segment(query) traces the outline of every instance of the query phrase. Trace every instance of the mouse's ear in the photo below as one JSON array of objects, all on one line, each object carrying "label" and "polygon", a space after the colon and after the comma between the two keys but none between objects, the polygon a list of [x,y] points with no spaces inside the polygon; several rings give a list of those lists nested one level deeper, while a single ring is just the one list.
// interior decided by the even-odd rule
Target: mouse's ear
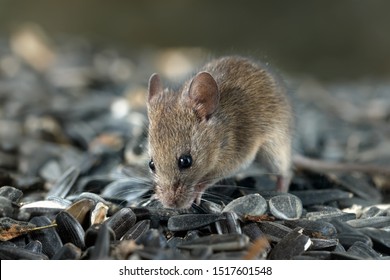
[{"label": "mouse's ear", "polygon": [[163,93],[163,89],[161,81],[159,76],[157,73],[153,73],[149,80],[148,89],[148,103],[150,103],[153,98]]},{"label": "mouse's ear", "polygon": [[217,107],[219,102],[219,92],[217,84],[214,78],[209,73],[205,72],[200,72],[192,80],[187,93],[185,93],[185,97],[190,105],[197,113],[199,117],[206,120],[213,114]]}]

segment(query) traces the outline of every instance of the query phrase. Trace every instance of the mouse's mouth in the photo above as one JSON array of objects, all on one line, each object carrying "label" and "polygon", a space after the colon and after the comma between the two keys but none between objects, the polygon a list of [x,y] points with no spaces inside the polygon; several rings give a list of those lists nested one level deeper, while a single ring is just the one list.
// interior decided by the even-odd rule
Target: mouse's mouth
[{"label": "mouse's mouth", "polygon": [[193,202],[194,202],[198,205],[200,205],[201,201],[201,198],[204,192],[207,187],[207,185],[205,184],[200,184],[195,187],[194,198]]}]

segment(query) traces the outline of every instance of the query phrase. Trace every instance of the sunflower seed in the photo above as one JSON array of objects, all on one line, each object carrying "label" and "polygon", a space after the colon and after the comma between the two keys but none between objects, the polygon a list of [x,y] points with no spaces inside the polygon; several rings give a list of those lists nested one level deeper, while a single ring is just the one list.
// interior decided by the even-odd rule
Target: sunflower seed
[{"label": "sunflower seed", "polygon": [[251,243],[252,242],[260,238],[265,236],[266,235],[262,232],[257,224],[252,222],[253,223],[249,223],[243,226],[242,229],[243,233],[247,235],[250,239]]},{"label": "sunflower seed", "polygon": [[331,258],[329,259],[334,260],[363,260],[363,258],[349,253],[347,252],[331,252],[330,254]]},{"label": "sunflower seed", "polygon": [[381,256],[371,247],[369,246],[365,243],[358,241],[357,240],[347,251],[347,253],[360,257],[364,259],[380,259]]},{"label": "sunflower seed", "polygon": [[103,223],[98,229],[96,241],[94,246],[90,248],[90,259],[97,260],[108,259],[112,258],[110,256],[110,243],[111,239],[110,239],[113,234],[115,238],[115,235],[112,230],[108,226],[108,225]]},{"label": "sunflower seed", "polygon": [[177,247],[184,249],[191,249],[202,248],[206,246],[210,248],[214,251],[225,251],[238,250],[243,249],[247,247],[249,243],[249,239],[246,235],[238,234],[225,234],[223,235],[213,235],[201,237],[195,240],[187,241],[182,243]]},{"label": "sunflower seed", "polygon": [[311,246],[310,246],[309,250],[319,250],[334,247],[337,245],[338,245],[339,241],[336,239],[330,239],[314,238],[310,238],[312,242]]},{"label": "sunflower seed", "polygon": [[166,248],[167,246],[167,241],[165,237],[156,229],[151,228],[147,231],[137,240],[137,244],[141,244],[145,246],[145,247],[160,248]]},{"label": "sunflower seed", "polygon": [[80,248],[76,246],[72,243],[66,243],[52,258],[52,260],[76,260],[80,259],[81,255],[82,252]]},{"label": "sunflower seed", "polygon": [[42,243],[36,240],[34,240],[30,242],[24,246],[24,249],[26,249],[38,254],[42,254]]},{"label": "sunflower seed", "polygon": [[17,208],[15,204],[12,203],[12,201],[5,197],[0,197],[0,217],[14,217]]},{"label": "sunflower seed", "polygon": [[98,202],[93,210],[91,214],[91,219],[90,223],[93,225],[94,224],[100,224],[104,222],[107,218],[107,215],[109,208],[108,206],[101,202]]},{"label": "sunflower seed", "polygon": [[123,235],[122,240],[131,240],[129,239],[137,240],[147,231],[150,229],[150,220],[142,220],[138,222],[132,227]]},{"label": "sunflower seed", "polygon": [[320,221],[318,220],[329,222],[336,220],[342,221],[346,221],[356,219],[356,214],[352,213],[339,212],[329,211],[321,211],[317,212],[310,212],[306,214],[306,216],[309,220]]},{"label": "sunflower seed", "polygon": [[234,233],[241,234],[242,232],[240,223],[237,214],[233,212],[225,212],[220,215],[221,219],[215,223],[216,228],[218,234],[223,234]]},{"label": "sunflower seed", "polygon": [[259,216],[265,213],[267,209],[267,205],[266,201],[263,197],[258,194],[250,194],[252,195],[247,195],[236,199],[232,201],[227,205],[225,207],[222,212],[234,212],[242,219],[246,216],[248,215],[253,216]]},{"label": "sunflower seed", "polygon": [[373,218],[361,219],[351,220],[347,221],[348,224],[353,227],[358,228],[368,227],[379,228],[389,227],[390,225],[390,217],[371,217]]},{"label": "sunflower seed", "polygon": [[[102,225],[103,224],[93,224],[86,230],[85,235],[85,246],[88,248],[95,245],[96,244],[99,232]],[[115,233],[109,227],[109,233],[110,237],[108,238],[112,241],[115,240]]]},{"label": "sunflower seed", "polygon": [[185,214],[183,215],[179,215],[170,217],[168,221],[168,229],[172,231],[180,231],[196,229],[209,225],[216,222],[216,221],[220,219],[220,215],[216,214],[205,214],[201,215],[197,214]]},{"label": "sunflower seed", "polygon": [[122,208],[112,216],[103,223],[103,224],[107,224],[107,226],[113,230],[115,234],[117,240],[120,240],[125,233],[135,224],[136,220],[136,216],[134,212],[129,208]]},{"label": "sunflower seed", "polygon": [[327,251],[307,251],[301,254],[302,255],[295,256],[291,259],[298,260],[303,259],[301,258],[302,256],[304,260],[307,256],[309,258],[307,259],[318,260],[330,260],[331,258],[331,252]]},{"label": "sunflower seed", "polygon": [[47,193],[46,197],[56,196],[64,198],[66,197],[70,190],[73,186],[80,173],[78,169],[74,167],[71,167],[64,173],[52,187],[51,190]]},{"label": "sunflower seed", "polygon": [[87,220],[86,217],[87,215],[95,205],[94,201],[90,199],[85,198],[79,200],[75,202],[69,206],[63,211],[65,211],[77,219],[77,221],[81,224],[85,224],[83,223]]},{"label": "sunflower seed", "polygon": [[190,256],[195,259],[199,260],[203,260],[207,259],[211,257],[213,252],[212,248],[206,246],[204,247],[196,248],[190,251]]},{"label": "sunflower seed", "polygon": [[18,247],[8,246],[0,246],[0,259],[3,260],[48,260],[48,258],[45,254],[33,252],[28,249]]},{"label": "sunflower seed", "polygon": [[303,206],[305,206],[317,204],[322,204],[327,202],[340,200],[343,199],[352,197],[351,193],[335,189],[323,189],[325,190],[321,190],[299,191],[293,191],[290,193],[300,198],[302,202]]},{"label": "sunflower seed", "polygon": [[71,215],[67,212],[63,211],[56,216],[57,230],[62,241],[64,245],[69,242],[73,244],[81,249],[85,247],[84,237],[85,239],[85,233],[82,227],[78,221]]},{"label": "sunflower seed", "polygon": [[369,237],[369,236],[363,234],[349,233],[339,233],[337,236],[337,238],[342,245],[346,248],[348,248],[354,244],[356,242],[361,242],[369,246],[373,246],[372,241]]},{"label": "sunflower seed", "polygon": [[288,226],[291,228],[302,227],[304,231],[302,232],[305,234],[311,237],[326,238],[331,238],[336,236],[337,232],[337,231],[334,225],[328,222],[307,220],[301,219],[302,220],[286,221],[285,220],[284,225]]},{"label": "sunflower seed", "polygon": [[[373,243],[373,247],[379,252],[389,255],[390,253],[390,237],[389,232],[384,230],[372,228],[363,228],[358,230],[366,236],[370,237]],[[367,245],[372,246],[371,244],[367,244]]]},{"label": "sunflower seed", "polygon": [[[39,231],[33,231],[29,234],[33,240],[37,240],[37,241],[41,242],[43,254],[47,255],[51,259],[59,249],[60,250],[63,245],[60,237],[57,232],[54,228],[49,228]],[[45,216],[36,216],[29,221],[37,226],[46,226],[52,224],[49,218]]]},{"label": "sunflower seed", "polygon": [[301,217],[303,209],[302,207],[302,203],[299,198],[293,195],[289,194],[282,194],[284,195],[280,195],[272,197],[269,201],[269,208],[271,213],[277,218],[284,220],[291,220],[298,219]]},{"label": "sunflower seed", "polygon": [[370,218],[378,216],[384,216],[386,215],[386,211],[382,209],[380,209],[376,206],[372,206],[367,209],[364,210],[360,218],[363,219]]},{"label": "sunflower seed", "polygon": [[289,233],[276,244],[269,255],[269,259],[274,260],[286,260],[291,259],[295,256],[299,255],[306,251],[310,247],[312,243],[309,237],[303,234],[303,228],[297,228]]},{"label": "sunflower seed", "polygon": [[261,231],[265,233],[268,238],[272,241],[278,242],[288,234],[292,231],[290,228],[281,224],[273,222],[259,222],[258,225]]},{"label": "sunflower seed", "polygon": [[19,202],[23,195],[23,192],[13,187],[9,186],[4,186],[0,188],[0,197],[3,197],[8,199],[14,203],[19,203]]}]

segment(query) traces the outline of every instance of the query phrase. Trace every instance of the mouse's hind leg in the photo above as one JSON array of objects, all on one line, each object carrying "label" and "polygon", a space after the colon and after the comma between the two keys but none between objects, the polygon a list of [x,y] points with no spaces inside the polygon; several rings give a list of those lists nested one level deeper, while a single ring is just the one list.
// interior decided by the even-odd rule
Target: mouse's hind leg
[{"label": "mouse's hind leg", "polygon": [[291,179],[291,142],[290,138],[285,135],[280,136],[276,137],[273,137],[264,142],[258,151],[257,158],[267,165],[266,167],[272,172],[276,174],[277,178],[276,187],[277,191],[284,192],[288,191]]}]

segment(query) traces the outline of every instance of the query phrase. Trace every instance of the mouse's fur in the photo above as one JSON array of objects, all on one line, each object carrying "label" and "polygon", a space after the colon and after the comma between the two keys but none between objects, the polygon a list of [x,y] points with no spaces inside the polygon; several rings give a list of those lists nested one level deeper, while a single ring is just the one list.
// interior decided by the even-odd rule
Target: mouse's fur
[{"label": "mouse's fur", "polygon": [[[270,170],[280,175],[277,189],[287,191],[291,160],[291,125],[292,119],[290,106],[283,89],[269,71],[248,59],[237,57],[224,57],[210,62],[192,79],[186,82],[178,92],[164,90],[157,73],[150,78],[147,104],[149,123],[149,154],[155,166],[154,178],[156,196],[165,207],[178,208],[188,208],[194,201],[199,203],[202,193],[206,188],[222,178],[230,176],[248,166],[258,155],[267,162]],[[177,166],[181,155],[192,155],[192,164],[189,168],[181,169]]]}]

